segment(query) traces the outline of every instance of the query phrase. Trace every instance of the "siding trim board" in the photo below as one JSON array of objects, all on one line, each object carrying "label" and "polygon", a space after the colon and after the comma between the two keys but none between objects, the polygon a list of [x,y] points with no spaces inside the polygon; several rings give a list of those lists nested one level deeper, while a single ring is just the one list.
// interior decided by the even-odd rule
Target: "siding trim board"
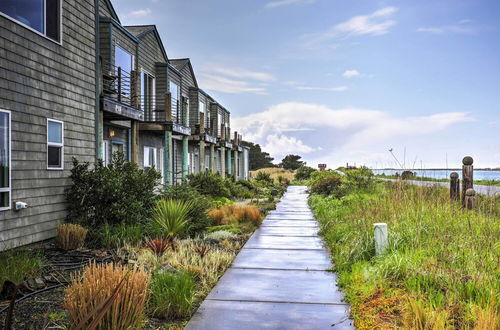
[{"label": "siding trim board", "polygon": [[0,207],[0,212],[3,211],[10,210],[12,207],[12,133],[11,135],[12,127],[12,116],[11,111],[2,109],[0,109],[1,114],[2,113],[7,113],[8,115],[8,151],[7,149],[8,155],[8,173],[9,181],[8,185],[9,185],[7,188],[3,187],[2,189],[0,186],[0,192],[7,192],[9,195],[8,206],[6,207]]}]

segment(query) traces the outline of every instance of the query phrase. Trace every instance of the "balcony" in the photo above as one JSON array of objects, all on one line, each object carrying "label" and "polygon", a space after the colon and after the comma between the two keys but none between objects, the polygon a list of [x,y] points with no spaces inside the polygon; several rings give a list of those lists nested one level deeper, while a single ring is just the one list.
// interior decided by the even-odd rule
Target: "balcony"
[{"label": "balcony", "polygon": [[141,95],[139,99],[140,108],[144,110],[144,119],[140,126],[140,130],[157,131],[171,131],[173,134],[191,136],[191,129],[187,124],[187,117],[188,113],[187,104],[180,106],[179,101],[173,99],[174,105],[173,107],[170,93],[166,93],[161,96]]},{"label": "balcony", "polygon": [[144,120],[144,111],[140,110],[137,94],[137,73],[133,71],[129,73],[123,70],[119,67],[116,67],[108,62],[102,62],[102,92],[101,96],[102,104],[102,110],[106,112],[106,117],[110,119],[117,120],[131,119],[140,121]]}]

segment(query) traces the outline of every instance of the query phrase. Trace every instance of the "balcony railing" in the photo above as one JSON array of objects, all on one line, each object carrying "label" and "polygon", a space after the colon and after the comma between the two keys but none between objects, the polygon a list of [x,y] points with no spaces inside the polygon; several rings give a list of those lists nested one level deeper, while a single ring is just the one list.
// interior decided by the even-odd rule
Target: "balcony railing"
[{"label": "balcony railing", "polygon": [[113,64],[104,61],[102,62],[103,84],[103,96],[104,96],[117,102],[139,109],[137,88],[138,76],[136,71],[128,72],[119,67],[117,67]]}]

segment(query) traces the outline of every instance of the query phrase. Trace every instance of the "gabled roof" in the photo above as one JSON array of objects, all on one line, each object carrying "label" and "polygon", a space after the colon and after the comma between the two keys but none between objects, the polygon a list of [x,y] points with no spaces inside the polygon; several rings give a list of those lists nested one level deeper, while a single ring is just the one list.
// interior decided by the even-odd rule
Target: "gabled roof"
[{"label": "gabled roof", "polygon": [[173,66],[179,71],[182,72],[182,71],[187,65],[189,69],[195,86],[196,87],[198,87],[198,85],[195,74],[194,75],[194,70],[191,63],[189,58],[184,58],[180,59],[173,59],[169,60],[169,63]]},{"label": "gabled roof", "polygon": [[141,39],[145,36],[150,33],[153,33],[159,45],[164,57],[166,62],[168,62],[168,57],[162,41],[160,36],[156,27],[156,25],[138,25],[136,26],[124,26],[124,28],[130,32],[132,34],[139,39]]},{"label": "gabled roof", "polygon": [[100,0],[103,1],[106,6],[110,12],[112,16],[112,18],[116,20],[117,22],[121,24],[121,23],[115,10],[110,0]]}]

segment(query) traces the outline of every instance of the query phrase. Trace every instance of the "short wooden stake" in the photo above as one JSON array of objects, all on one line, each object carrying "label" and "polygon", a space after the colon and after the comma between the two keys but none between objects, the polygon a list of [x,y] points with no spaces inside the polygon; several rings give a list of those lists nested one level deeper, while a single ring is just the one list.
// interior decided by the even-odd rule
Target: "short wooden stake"
[{"label": "short wooden stake", "polygon": [[467,190],[465,196],[465,208],[468,210],[472,210],[476,208],[476,193],[474,189],[470,188],[468,189]]},{"label": "short wooden stake", "polygon": [[458,201],[460,197],[460,182],[458,173],[454,172],[453,171],[450,175],[450,199],[453,203],[453,201]]},{"label": "short wooden stake", "polygon": [[465,209],[466,206],[465,201],[466,191],[469,189],[473,188],[473,158],[469,156],[467,156],[463,158],[462,176],[462,205]]},{"label": "short wooden stake", "polygon": [[375,247],[376,255],[380,255],[384,252],[388,245],[388,233],[387,224],[385,223],[375,223],[374,225],[374,229]]}]

